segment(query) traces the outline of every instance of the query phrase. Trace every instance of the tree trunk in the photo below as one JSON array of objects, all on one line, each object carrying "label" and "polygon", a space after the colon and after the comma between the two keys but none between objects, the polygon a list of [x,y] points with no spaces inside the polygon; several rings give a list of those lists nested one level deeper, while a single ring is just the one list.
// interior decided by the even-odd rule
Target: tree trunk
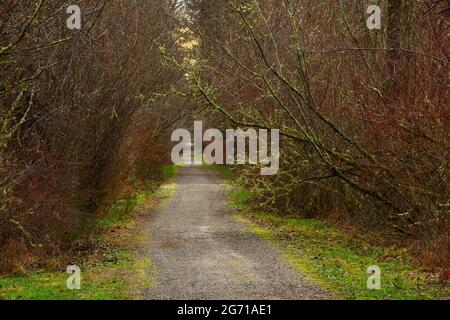
[{"label": "tree trunk", "polygon": [[389,51],[387,53],[387,77],[389,89],[393,97],[398,96],[399,79],[401,54],[400,50],[401,46],[402,28],[401,29],[402,20],[402,0],[388,0],[388,14],[387,37],[387,47]]}]

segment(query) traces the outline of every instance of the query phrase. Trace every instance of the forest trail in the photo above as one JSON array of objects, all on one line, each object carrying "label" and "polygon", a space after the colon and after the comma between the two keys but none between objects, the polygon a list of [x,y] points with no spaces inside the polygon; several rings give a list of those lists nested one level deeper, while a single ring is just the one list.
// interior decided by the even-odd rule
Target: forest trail
[{"label": "forest trail", "polygon": [[323,299],[329,297],[325,290],[313,284],[283,261],[279,252],[247,230],[245,226],[233,219],[233,210],[228,207],[224,189],[216,175],[206,167],[191,166],[180,168],[176,181],[176,192],[167,205],[157,210],[145,227],[150,236],[149,247],[144,251],[153,261],[154,285],[143,290],[142,295],[145,299],[289,299]]}]

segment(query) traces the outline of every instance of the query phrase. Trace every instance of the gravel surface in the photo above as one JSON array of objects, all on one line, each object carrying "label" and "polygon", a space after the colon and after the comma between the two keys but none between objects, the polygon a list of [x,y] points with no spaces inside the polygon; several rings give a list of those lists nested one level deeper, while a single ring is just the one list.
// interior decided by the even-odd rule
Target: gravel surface
[{"label": "gravel surface", "polygon": [[207,167],[181,167],[176,180],[176,193],[167,205],[157,210],[145,228],[150,235],[149,248],[144,252],[152,258],[155,285],[144,289],[142,293],[143,298],[152,300],[165,299],[209,299],[213,300],[224,299],[323,299],[329,297],[323,289],[313,284],[283,261],[278,251],[270,246],[267,242],[258,238],[246,230],[245,226],[233,219],[233,210],[228,208],[224,189],[216,175]]}]

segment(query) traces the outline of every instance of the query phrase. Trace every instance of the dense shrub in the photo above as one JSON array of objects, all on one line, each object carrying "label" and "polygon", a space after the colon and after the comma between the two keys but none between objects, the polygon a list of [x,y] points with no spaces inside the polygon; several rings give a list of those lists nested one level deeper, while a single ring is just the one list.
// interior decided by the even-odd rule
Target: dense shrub
[{"label": "dense shrub", "polygon": [[[74,239],[83,227],[80,223],[93,217],[107,202],[126,189],[128,178],[134,174],[143,179],[157,179],[168,153],[161,141],[164,127],[178,115],[174,99],[165,94],[182,78],[178,75],[161,66],[158,48],[163,45],[177,52],[174,34],[176,26],[167,16],[174,13],[176,3],[167,0],[149,1],[77,1],[82,13],[82,30],[69,30],[65,23],[69,16],[65,10],[71,2],[63,0],[49,1],[19,1],[7,0],[0,3],[0,253],[0,272],[14,271],[35,261],[37,255],[43,256],[69,249]],[[138,174],[134,168],[144,164],[149,168],[145,174]]]}]

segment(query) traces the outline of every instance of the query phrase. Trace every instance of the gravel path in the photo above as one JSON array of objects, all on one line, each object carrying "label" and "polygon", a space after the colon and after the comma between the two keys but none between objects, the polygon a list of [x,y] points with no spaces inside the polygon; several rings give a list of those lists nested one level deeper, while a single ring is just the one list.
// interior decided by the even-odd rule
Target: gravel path
[{"label": "gravel path", "polygon": [[206,167],[181,167],[176,180],[177,191],[166,207],[157,210],[146,228],[150,235],[150,246],[148,252],[154,264],[153,269],[156,286],[144,289],[142,294],[145,299],[214,299],[320,299],[328,297],[324,290],[312,284],[283,261],[279,253],[268,244],[247,231],[243,225],[232,218],[233,211],[228,208],[223,187],[215,174]]}]

